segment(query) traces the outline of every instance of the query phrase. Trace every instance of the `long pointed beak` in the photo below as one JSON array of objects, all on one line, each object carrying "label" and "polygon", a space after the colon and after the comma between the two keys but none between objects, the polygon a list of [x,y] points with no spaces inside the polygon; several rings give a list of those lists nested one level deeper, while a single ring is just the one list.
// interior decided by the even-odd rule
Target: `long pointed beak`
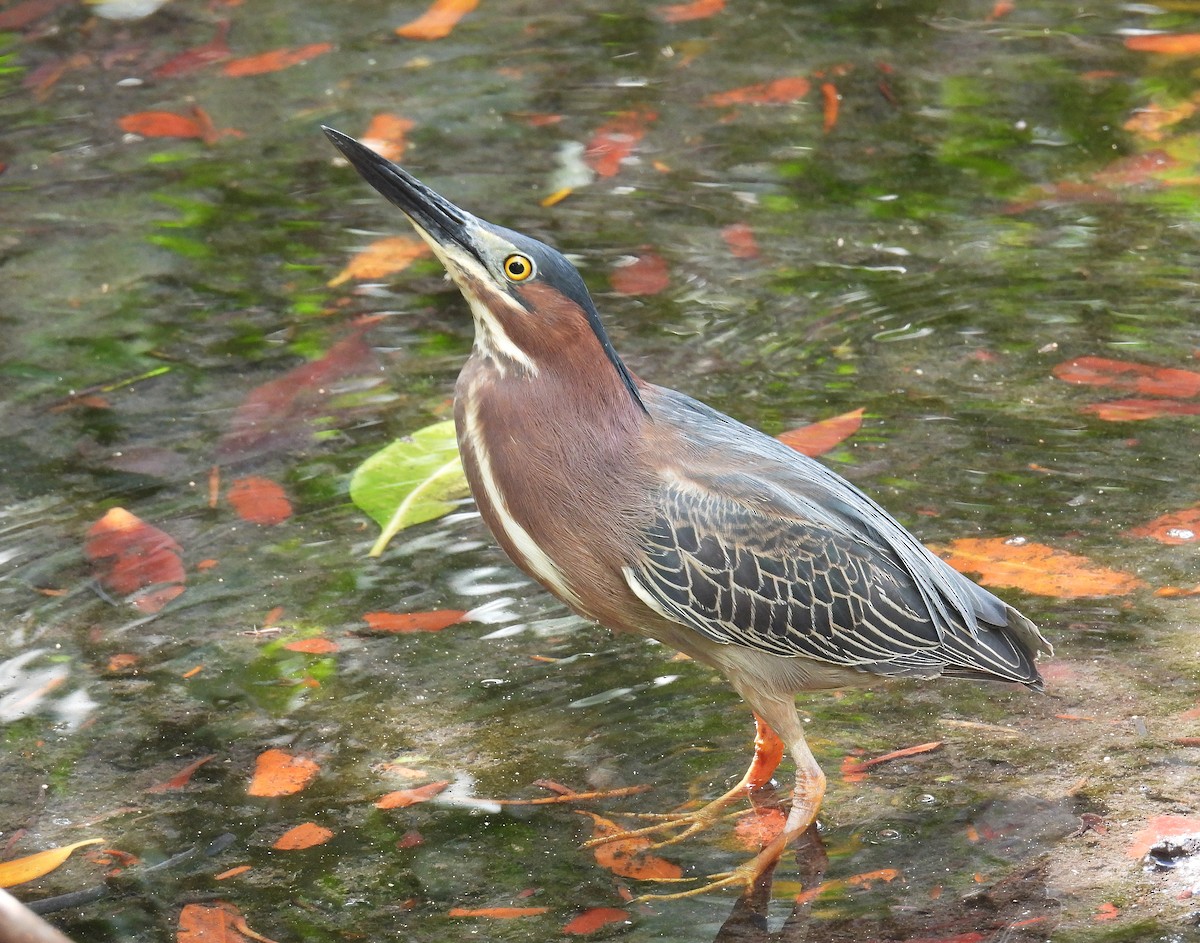
[{"label": "long pointed beak", "polygon": [[475,255],[469,231],[479,223],[472,215],[458,208],[398,166],[352,138],[334,129],[322,126],[323,130],[331,141],[366,181],[407,216],[423,237],[435,247],[455,245]]}]

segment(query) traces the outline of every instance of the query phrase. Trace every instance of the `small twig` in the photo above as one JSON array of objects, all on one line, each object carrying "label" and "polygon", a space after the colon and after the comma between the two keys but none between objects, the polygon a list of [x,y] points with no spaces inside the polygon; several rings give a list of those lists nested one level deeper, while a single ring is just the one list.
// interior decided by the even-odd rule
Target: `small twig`
[{"label": "small twig", "polygon": [[494,800],[486,800],[502,806],[524,806],[558,804],[592,800],[623,797],[648,791],[653,787],[646,785],[607,790],[584,792],[570,792],[534,799]]}]

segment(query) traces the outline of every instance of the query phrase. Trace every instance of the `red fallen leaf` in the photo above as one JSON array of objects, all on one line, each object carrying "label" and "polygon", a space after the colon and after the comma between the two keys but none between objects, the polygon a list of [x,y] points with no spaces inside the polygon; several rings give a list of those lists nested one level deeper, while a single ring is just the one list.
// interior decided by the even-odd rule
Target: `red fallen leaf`
[{"label": "red fallen leaf", "polygon": [[335,833],[331,830],[311,822],[306,822],[287,831],[272,844],[272,848],[279,850],[300,850],[320,845],[330,840]]},{"label": "red fallen leaf", "polygon": [[1146,855],[1152,847],[1167,838],[1178,838],[1184,836],[1200,836],[1200,818],[1175,815],[1162,815],[1151,818],[1146,826],[1135,835],[1126,853],[1127,857],[1136,860]]},{"label": "red fallen leaf", "polygon": [[145,137],[164,137],[202,140],[205,144],[211,144],[223,136],[239,136],[240,132],[228,129],[218,131],[205,111],[198,107],[192,107],[190,116],[164,111],[151,111],[128,114],[120,118],[117,123],[123,131]]},{"label": "red fallen leaf", "polygon": [[1089,405],[1081,408],[1081,412],[1096,415],[1099,419],[1116,422],[1131,421],[1141,421],[1169,416],[1190,415],[1200,415],[1200,403],[1186,403],[1173,400],[1163,400],[1132,398]]},{"label": "red fallen leaf", "polygon": [[670,279],[667,264],[664,258],[653,250],[645,249],[637,255],[631,263],[618,266],[610,277],[610,283],[613,290],[620,294],[630,296],[656,295],[669,287]]},{"label": "red fallen leaf", "polygon": [[760,250],[752,230],[749,225],[742,223],[733,223],[722,228],[721,234],[731,253],[736,258],[745,259],[758,258]]},{"label": "red fallen leaf", "polygon": [[[649,853],[654,841],[645,837],[633,837],[597,845],[593,849],[597,863],[617,876],[641,880],[659,880],[679,878],[683,873],[679,865]],[[593,822],[593,837],[598,838],[625,830],[615,822],[590,812],[577,810],[578,814],[591,818]]]},{"label": "red fallen leaf", "polygon": [[[213,904],[185,904],[180,912],[178,933],[175,938],[176,943],[251,943],[250,938],[241,929],[249,929],[237,907],[227,902],[219,901]],[[258,943],[266,939],[256,934]]]},{"label": "red fallen leaf", "polygon": [[235,480],[227,493],[227,498],[239,517],[248,522],[266,526],[276,525],[290,518],[293,512],[291,503],[282,487],[269,479],[256,476],[250,476]]},{"label": "red fallen leaf", "polygon": [[381,113],[373,116],[364,134],[360,136],[359,142],[394,162],[401,162],[407,146],[406,135],[415,125],[415,121],[395,114]]},{"label": "red fallen leaf", "polygon": [[822,82],[821,89],[823,101],[823,131],[828,134],[836,125],[838,118],[840,102],[840,96],[834,84],[830,82]]},{"label": "red fallen leaf", "polygon": [[1124,44],[1129,50],[1174,55],[1193,55],[1200,54],[1200,34],[1193,33],[1189,34],[1157,34],[1130,36],[1125,38]]},{"label": "red fallen leaf", "polygon": [[0,31],[16,31],[28,26],[52,12],[60,6],[64,6],[73,0],[25,0],[25,2],[18,3],[0,12]]},{"label": "red fallen leaf", "polygon": [[220,873],[214,875],[214,880],[226,880],[252,870],[252,866],[248,865],[236,866]]},{"label": "red fallen leaf", "polygon": [[987,17],[987,21],[992,22],[996,21],[1010,14],[1015,8],[1015,3],[1010,0],[996,0],[991,11]]},{"label": "red fallen leaf", "polygon": [[202,766],[215,758],[217,754],[213,754],[201,758],[186,766],[177,774],[164,782],[148,787],[145,791],[152,794],[164,793],[185,788],[189,783],[194,773]]},{"label": "red fallen leaf", "polygon": [[742,847],[751,850],[765,847],[783,831],[786,823],[786,817],[780,809],[755,809],[752,813],[738,819],[734,832],[734,838]]},{"label": "red fallen leaf", "polygon": [[1187,398],[1200,395],[1200,372],[1118,360],[1100,357],[1084,356],[1056,365],[1051,372],[1056,378],[1070,383],[1110,387],[1153,397]]},{"label": "red fallen leaf", "polygon": [[308,757],[272,748],[257,756],[253,777],[247,791],[248,796],[275,797],[294,794],[304,789],[320,773],[320,767],[315,761]]},{"label": "red fallen leaf", "polygon": [[725,0],[691,0],[691,2],[662,6],[655,9],[655,15],[666,23],[677,23],[709,18],[723,11],[725,7]]},{"label": "red fallen leaf", "polygon": [[224,460],[255,456],[307,443],[313,420],[327,412],[332,386],[347,377],[365,374],[377,368],[373,351],[363,337],[378,318],[361,318],[354,324],[349,335],[336,343],[318,360],[293,368],[281,376],[254,389],[237,409],[231,422],[231,427],[218,444],[218,456]]},{"label": "red fallen leaf", "polygon": [[215,36],[207,43],[182,52],[154,69],[151,74],[156,78],[172,78],[191,73],[212,64],[230,59],[231,51],[226,43],[231,21],[224,20],[217,23]]},{"label": "red fallen leaf", "polygon": [[1062,598],[1125,595],[1145,586],[1144,582],[1130,574],[1096,565],[1085,557],[1057,550],[1045,545],[1017,539],[993,538],[962,538],[945,545],[928,545],[931,550],[960,572],[977,574],[982,585],[1019,588],[1035,594]]},{"label": "red fallen leaf", "polygon": [[814,457],[827,452],[858,431],[861,426],[864,409],[861,408],[782,433],[777,438],[783,443],[809,457]]},{"label": "red fallen leaf", "polygon": [[590,909],[579,914],[562,927],[562,933],[576,935],[583,935],[592,933],[607,925],[614,923],[622,923],[629,920],[629,913],[622,909],[606,907],[599,907]]},{"label": "red fallen leaf", "polygon": [[1143,525],[1129,529],[1126,533],[1130,536],[1152,538],[1166,544],[1182,544],[1195,542],[1200,536],[1200,505],[1167,513]]},{"label": "red fallen leaf", "polygon": [[720,107],[742,104],[789,104],[803,99],[811,89],[811,82],[801,75],[776,79],[770,82],[750,85],[710,95],[702,102],[707,106]]},{"label": "red fallen leaf", "polygon": [[587,144],[583,159],[600,177],[611,177],[617,173],[623,160],[630,156],[638,143],[644,136],[648,126],[658,118],[657,112],[644,108],[622,112],[596,130]]},{"label": "red fallen leaf", "polygon": [[334,47],[332,43],[324,42],[311,44],[295,48],[283,48],[272,50],[252,56],[233,60],[226,63],[222,70],[227,77],[242,77],[275,72],[303,63],[331,51]]},{"label": "red fallen leaf", "polygon": [[321,637],[314,637],[286,643],[281,647],[287,650],[300,653],[311,654],[330,654],[338,651],[339,647],[335,641]]},{"label": "red fallen leaf", "polygon": [[449,785],[449,781],[437,781],[420,786],[391,792],[382,797],[374,803],[375,807],[381,809],[388,809],[403,808],[428,801],[440,793]]},{"label": "red fallen leaf", "polygon": [[478,0],[437,0],[418,18],[395,29],[396,34],[405,38],[421,40],[435,40],[445,38],[465,15],[475,10],[478,5]]},{"label": "red fallen leaf", "polygon": [[876,765],[898,759],[938,750],[943,745],[943,741],[933,741],[893,751],[871,759],[863,761],[856,760],[848,756],[843,758],[841,772],[845,782],[857,782],[866,778],[866,771]]},{"label": "red fallen leaf", "polygon": [[455,907],[448,910],[448,916],[453,917],[487,918],[494,919],[513,919],[540,915],[549,912],[550,907],[509,907],[467,908]]},{"label": "red fallen leaf", "polygon": [[424,839],[420,832],[416,830],[408,830],[395,844],[396,849],[405,850],[420,846],[424,844]]},{"label": "red fallen leaf", "polygon": [[465,620],[468,612],[457,610],[432,610],[434,611],[412,613],[368,612],[363,617],[372,631],[401,633],[422,632],[436,632]]},{"label": "red fallen leaf", "polygon": [[111,509],[89,529],[84,550],[101,585],[110,592],[127,597],[134,606],[146,613],[158,612],[168,602],[184,592],[186,577],[179,544],[165,532],[144,522],[123,508],[116,507]]}]

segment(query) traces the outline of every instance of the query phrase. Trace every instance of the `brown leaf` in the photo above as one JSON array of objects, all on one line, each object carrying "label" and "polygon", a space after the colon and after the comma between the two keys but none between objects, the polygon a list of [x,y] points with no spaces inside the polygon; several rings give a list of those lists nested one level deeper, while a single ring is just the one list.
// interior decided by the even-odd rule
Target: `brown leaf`
[{"label": "brown leaf", "polygon": [[217,23],[215,37],[207,43],[185,51],[153,69],[151,74],[156,78],[172,78],[191,73],[212,64],[230,59],[231,53],[227,44],[230,21],[226,20]]},{"label": "brown leaf", "polygon": [[381,113],[373,116],[365,132],[359,137],[359,142],[392,162],[400,162],[403,158],[407,144],[406,135],[415,125],[415,121],[395,114]]},{"label": "brown leaf", "polygon": [[549,912],[550,907],[500,907],[478,908],[465,908],[459,907],[451,908],[448,912],[448,917],[469,918],[511,919],[540,915]]},{"label": "brown leaf", "polygon": [[[618,876],[641,880],[659,880],[680,878],[683,870],[677,865],[648,851],[654,844],[651,839],[641,836],[617,840],[597,845],[593,849],[598,864]],[[593,822],[593,837],[598,838],[625,831],[621,826],[610,820],[590,812],[577,810],[577,814],[589,817]]]},{"label": "brown leaf", "polygon": [[607,907],[596,907],[582,912],[563,926],[562,932],[571,935],[584,935],[592,933],[610,924],[627,922],[629,918],[628,912],[622,909]]},{"label": "brown leaf", "polygon": [[1160,815],[1149,820],[1145,827],[1135,834],[1126,854],[1131,859],[1140,859],[1149,852],[1152,847],[1167,838],[1179,838],[1185,836],[1200,836],[1200,818],[1175,815]]},{"label": "brown leaf", "polygon": [[212,754],[201,758],[187,765],[178,773],[164,782],[148,787],[145,791],[152,794],[164,793],[185,788],[189,783],[193,775],[199,768],[215,758],[217,754]]},{"label": "brown leaf", "polygon": [[856,782],[866,778],[866,771],[873,766],[893,760],[935,751],[941,748],[943,741],[933,741],[905,748],[899,749],[865,761],[856,760],[848,756],[843,758],[841,772],[845,782]]},{"label": "brown leaf", "polygon": [[321,637],[313,637],[286,643],[281,647],[287,650],[300,653],[311,654],[330,654],[339,651],[337,643],[329,639]]},{"label": "brown leaf", "polygon": [[623,111],[596,130],[587,144],[583,159],[600,177],[610,177],[616,175],[623,161],[630,156],[638,143],[644,136],[649,125],[658,119],[657,113],[646,108]]},{"label": "brown leaf", "polygon": [[758,258],[760,250],[753,232],[750,226],[744,223],[734,223],[726,226],[721,230],[721,234],[731,253],[735,258],[746,259]]},{"label": "brown leaf", "polygon": [[1176,545],[1196,542],[1200,533],[1200,505],[1167,513],[1145,524],[1129,529],[1126,533],[1130,536],[1151,538],[1166,544]]},{"label": "brown leaf", "polygon": [[272,844],[272,848],[279,850],[300,850],[320,845],[330,840],[335,833],[331,830],[311,822],[306,822],[294,827],[283,834]]},{"label": "brown leaf", "polygon": [[751,814],[740,817],[735,826],[734,835],[735,841],[745,849],[755,849],[764,847],[781,834],[786,824],[786,817],[782,810],[773,808],[752,809]]},{"label": "brown leaf", "polygon": [[435,40],[445,38],[465,15],[475,10],[478,5],[478,0],[436,0],[420,17],[395,29],[395,33],[404,38],[420,40]]},{"label": "brown leaf", "polygon": [[415,260],[432,255],[429,246],[420,238],[408,236],[394,236],[379,239],[357,252],[343,270],[326,284],[330,287],[336,287],[352,279],[365,280],[383,279],[407,269]]},{"label": "brown leaf", "polygon": [[643,249],[631,263],[618,266],[610,277],[611,288],[619,294],[630,296],[656,295],[669,287],[670,279],[667,264],[662,256],[650,249]]},{"label": "brown leaf", "polygon": [[[252,943],[251,938],[243,933],[243,929],[248,929],[238,908],[231,903],[219,901],[212,904],[185,904],[180,913],[176,943]],[[255,935],[255,939],[260,943],[267,938]]]},{"label": "brown leaf", "polygon": [[840,102],[840,96],[834,84],[830,82],[822,82],[821,87],[823,103],[823,131],[828,134],[836,125],[838,118]]},{"label": "brown leaf", "polygon": [[1200,396],[1200,372],[1097,357],[1085,356],[1056,365],[1051,372],[1056,378],[1070,383],[1110,387],[1147,396],[1181,398]]},{"label": "brown leaf", "polygon": [[462,621],[468,613],[458,610],[432,610],[434,611],[411,613],[369,612],[362,616],[372,631],[400,633],[423,632],[436,632]]},{"label": "brown leaf", "polygon": [[1169,416],[1192,415],[1200,415],[1200,403],[1189,403],[1168,399],[1148,399],[1132,398],[1089,405],[1082,408],[1081,412],[1096,415],[1099,419],[1116,422],[1131,421],[1141,421]]},{"label": "brown leaf", "polygon": [[124,509],[117,507],[111,509],[89,529],[84,548],[85,556],[93,563],[93,570],[100,584],[110,592],[127,597],[134,606],[146,613],[158,612],[168,602],[184,592],[186,577],[179,544],[162,530],[146,523]]},{"label": "brown leaf", "polygon": [[214,880],[226,880],[247,872],[253,869],[251,865],[239,865],[214,875]]},{"label": "brown leaf", "polygon": [[381,809],[388,809],[403,808],[428,801],[443,791],[449,785],[449,781],[436,781],[422,786],[391,792],[382,797],[374,803],[375,807]]},{"label": "brown leaf", "polygon": [[1195,55],[1200,54],[1200,34],[1195,33],[1183,34],[1165,34],[1158,34],[1127,36],[1124,41],[1125,47],[1131,50],[1172,55]]},{"label": "brown leaf", "polygon": [[807,78],[800,76],[792,76],[777,79],[769,82],[745,86],[708,96],[703,100],[705,105],[716,107],[724,107],[741,104],[790,104],[803,99],[811,89],[811,83]]},{"label": "brown leaf", "polygon": [[248,796],[275,797],[294,794],[301,791],[312,782],[320,772],[320,766],[309,757],[272,748],[257,756],[253,777],[247,791]]},{"label": "brown leaf", "polygon": [[708,18],[722,12],[725,7],[725,0],[690,0],[690,2],[669,5],[657,7],[654,12],[657,17],[667,23],[679,23]]},{"label": "brown leaf", "polygon": [[24,0],[24,2],[17,3],[0,12],[0,31],[14,31],[22,29],[49,14],[59,7],[71,2],[73,0]]},{"label": "brown leaf", "polygon": [[864,409],[861,408],[782,433],[777,438],[783,443],[807,456],[812,457],[824,454],[858,431],[861,426]]},{"label": "brown leaf", "polygon": [[235,413],[228,430],[218,445],[218,455],[224,460],[252,457],[305,444],[313,430],[313,421],[328,412],[332,389],[340,380],[374,371],[378,368],[373,351],[364,338],[366,331],[377,322],[375,318],[362,318],[355,323],[349,335],[335,343],[321,359],[296,367],[251,391]]},{"label": "brown leaf", "polygon": [[234,480],[227,494],[227,499],[239,517],[248,522],[266,526],[278,525],[291,517],[293,512],[291,503],[282,487],[272,480],[255,475]]},{"label": "brown leaf", "polygon": [[978,575],[981,585],[1011,587],[1042,595],[1063,598],[1124,595],[1144,586],[1143,581],[1129,574],[1097,565],[1085,557],[1054,549],[1043,544],[1000,538],[962,538],[945,545],[929,545],[931,550],[960,572]]},{"label": "brown leaf", "polygon": [[104,842],[102,839],[90,839],[51,849],[16,859],[0,862],[0,888],[7,888],[36,879],[50,873],[62,865],[77,848]]},{"label": "brown leaf", "polygon": [[227,77],[243,77],[275,72],[303,63],[331,51],[334,47],[332,43],[322,42],[295,48],[279,48],[248,57],[233,60],[226,63],[222,70]]}]

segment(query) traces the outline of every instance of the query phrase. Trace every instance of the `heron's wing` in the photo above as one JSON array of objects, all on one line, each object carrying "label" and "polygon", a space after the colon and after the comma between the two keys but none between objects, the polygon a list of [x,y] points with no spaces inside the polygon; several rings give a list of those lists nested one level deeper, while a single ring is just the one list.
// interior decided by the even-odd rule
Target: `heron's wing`
[{"label": "heron's wing", "polygon": [[[931,554],[891,516],[842,478],[765,436],[676,393],[674,425],[686,429],[695,418],[694,444],[726,456],[720,468],[698,459],[686,470],[664,470],[656,497],[655,516],[642,533],[641,552],[625,572],[631,588],[650,608],[719,644],[740,645],[787,657],[803,656],[881,674],[900,675],[956,674],[1037,683],[1034,654],[1049,647],[1026,618]],[[713,417],[728,427],[716,430]],[[731,448],[739,461],[728,462]]]}]

